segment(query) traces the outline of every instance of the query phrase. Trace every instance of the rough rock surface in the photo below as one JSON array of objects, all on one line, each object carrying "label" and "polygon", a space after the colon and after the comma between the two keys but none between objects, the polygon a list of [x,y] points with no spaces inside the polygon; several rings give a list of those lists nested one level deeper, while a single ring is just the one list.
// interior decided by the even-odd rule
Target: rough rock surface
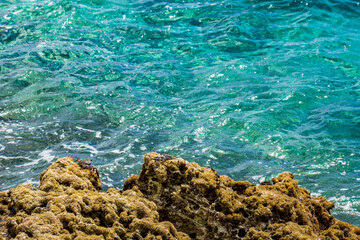
[{"label": "rough rock surface", "polygon": [[139,239],[153,240],[168,239],[197,239],[290,240],[317,239],[321,240],[360,239],[360,228],[335,219],[329,211],[335,205],[322,197],[311,197],[309,191],[299,187],[291,173],[283,173],[269,182],[264,182],[256,186],[246,181],[234,181],[226,176],[220,176],[215,170],[202,167],[195,163],[190,163],[182,159],[155,153],[145,154],[145,161],[140,176],[133,175],[125,181],[124,190],[110,189],[106,192],[100,192],[102,183],[94,172],[90,176],[90,169],[82,169],[70,158],[60,158],[41,174],[39,189],[27,183],[7,192],[0,192],[0,239]]},{"label": "rough rock surface", "polygon": [[38,189],[29,184],[21,185],[6,192],[0,192],[0,239],[75,239],[148,239],[190,239],[187,234],[178,232],[170,222],[164,221],[160,222],[156,204],[144,198],[141,192],[135,189],[122,191],[111,188],[106,192],[98,192],[101,188],[101,182],[96,174],[89,175],[90,170],[81,168],[70,158],[60,158],[40,175],[40,185]]},{"label": "rough rock surface", "polygon": [[190,163],[182,159],[160,154],[154,152],[145,155],[145,161],[140,176],[133,175],[125,181],[124,190],[140,190],[147,199],[156,203],[160,217],[160,221],[168,221],[174,224],[177,230],[187,233],[193,239],[225,239],[266,240],[309,239],[334,240],[339,239],[360,240],[360,228],[335,219],[330,212],[334,205],[323,197],[311,197],[309,191],[298,186],[298,182],[293,180],[294,176],[290,173],[283,173],[272,179],[272,183],[264,182],[257,186],[245,181],[234,181],[228,177],[219,175],[215,170],[201,167],[196,163]]}]

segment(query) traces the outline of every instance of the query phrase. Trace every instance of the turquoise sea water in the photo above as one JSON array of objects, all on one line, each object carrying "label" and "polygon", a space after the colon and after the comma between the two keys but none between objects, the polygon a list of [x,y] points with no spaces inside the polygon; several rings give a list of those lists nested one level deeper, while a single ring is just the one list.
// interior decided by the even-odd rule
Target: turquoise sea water
[{"label": "turquoise sea water", "polygon": [[91,157],[98,168],[105,188],[112,187],[121,188],[124,180],[132,174],[139,174],[143,161],[143,154],[154,151],[181,157],[215,169],[237,180],[246,180],[256,183],[269,179],[284,171],[292,171],[301,186],[310,190],[314,196],[325,196],[337,205],[332,212],[337,218],[360,226],[360,2],[347,0],[272,1],[252,0],[195,1],[185,0],[166,1],[138,0],[129,1],[103,0],[1,0],[0,5],[0,190],[6,190],[22,183],[38,184],[40,173],[59,157],[74,155],[84,158]]}]

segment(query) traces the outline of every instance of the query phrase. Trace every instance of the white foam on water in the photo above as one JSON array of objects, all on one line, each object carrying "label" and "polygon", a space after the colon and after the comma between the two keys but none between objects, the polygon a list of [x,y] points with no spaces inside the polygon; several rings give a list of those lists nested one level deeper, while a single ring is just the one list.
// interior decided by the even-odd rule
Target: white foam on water
[{"label": "white foam on water", "polygon": [[116,158],[114,161],[114,164],[118,164],[122,162],[124,162],[125,158],[123,157],[118,157],[120,158]]},{"label": "white foam on water", "polygon": [[[107,164],[103,165],[101,167],[102,170],[106,170],[112,174],[115,173],[116,167],[116,165],[112,163]],[[103,173],[104,175],[108,175],[108,173],[104,172]],[[112,179],[111,181],[113,181]]]},{"label": "white foam on water", "polygon": [[338,213],[343,213],[351,215],[360,216],[360,212],[356,209],[358,209],[360,205],[360,200],[358,197],[355,201],[353,197],[348,197],[343,195],[339,197],[330,197],[328,200],[335,203],[335,208],[334,210]]},{"label": "white foam on water", "polygon": [[263,175],[254,175],[256,176],[252,176],[251,178],[256,181],[261,181],[261,179],[262,179],[266,180],[265,179]]},{"label": "white foam on water", "polygon": [[25,182],[25,184],[27,184],[38,185],[39,183],[39,181],[35,181],[31,179],[27,179]]},{"label": "white foam on water", "polygon": [[202,140],[204,140],[206,135],[207,129],[203,128],[205,127],[199,127],[201,128],[197,128],[194,132],[194,136],[195,134],[194,140],[200,143],[204,141]]},{"label": "white foam on water", "polygon": [[83,143],[79,142],[74,142],[70,145],[66,144],[62,144],[63,148],[66,149],[76,151],[81,151],[86,150],[90,151],[91,154],[98,154],[101,152],[97,150],[97,149],[93,147],[88,144]]},{"label": "white foam on water", "polygon": [[54,151],[49,149],[50,150],[43,150],[43,151],[39,153],[39,157],[40,156],[42,160],[46,160],[47,162],[51,162],[55,157],[55,155],[53,155]]},{"label": "white foam on water", "polygon": [[116,154],[120,154],[128,152],[130,152],[131,147],[132,149],[132,145],[130,142],[127,147],[123,148],[123,150],[116,149],[111,151],[111,152]]},{"label": "white foam on water", "polygon": [[139,163],[131,163],[133,164],[128,164],[123,166],[123,169],[132,169],[137,165],[139,165]]},{"label": "white foam on water", "polygon": [[76,127],[77,129],[89,132],[95,133],[97,131],[93,130],[84,128],[77,126]]},{"label": "white foam on water", "polygon": [[309,194],[313,197],[320,197],[322,195],[319,193],[314,193],[316,192]]},{"label": "white foam on water", "polygon": [[21,166],[27,166],[36,165],[42,160],[46,160],[44,161],[51,162],[55,157],[55,155],[52,155],[53,151],[48,149],[44,150],[38,154],[39,158],[34,160],[31,160],[31,162],[26,163]]}]

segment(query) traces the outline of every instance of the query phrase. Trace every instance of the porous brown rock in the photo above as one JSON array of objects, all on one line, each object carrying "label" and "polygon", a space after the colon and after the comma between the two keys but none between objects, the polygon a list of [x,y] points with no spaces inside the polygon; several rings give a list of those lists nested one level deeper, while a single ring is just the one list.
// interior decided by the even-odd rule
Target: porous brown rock
[{"label": "porous brown rock", "polygon": [[95,173],[90,175],[90,169],[82,169],[70,158],[60,158],[41,174],[39,189],[29,184],[20,185],[14,189],[11,189],[7,192],[0,192],[0,239],[87,239],[166,239],[170,240],[181,239],[191,239],[184,233],[178,232],[171,222],[159,221],[159,216],[155,203],[144,198],[142,193],[135,188],[125,191],[118,190],[111,188],[106,192],[100,192],[101,182]]},{"label": "porous brown rock", "polygon": [[139,176],[133,175],[124,182],[124,190],[136,189],[141,191],[147,199],[156,203],[160,217],[160,221],[168,221],[174,224],[177,230],[186,233],[193,239],[242,239],[246,240],[273,239],[279,240],[294,239],[314,239],[329,240],[335,239],[360,240],[360,228],[335,219],[329,211],[335,206],[324,197],[311,197],[309,191],[299,187],[291,173],[283,173],[272,179],[272,183],[264,182],[257,186],[245,181],[233,181],[230,177],[220,175],[213,169],[201,167],[196,163],[190,163],[180,158],[165,156],[154,152],[145,155],[144,165]]},{"label": "porous brown rock", "polygon": [[336,219],[329,212],[335,205],[322,197],[311,197],[309,191],[299,187],[291,173],[283,173],[269,181],[265,181],[258,185],[254,185],[246,181],[235,181],[226,176],[220,175],[213,169],[201,167],[196,163],[190,163],[182,159],[160,154],[154,152],[145,155],[145,160],[140,176],[134,175],[125,180],[123,191],[111,188],[104,192],[100,192],[102,183],[94,171],[91,175],[89,169],[83,169],[70,158],[60,158],[41,174],[39,189],[27,183],[5,192],[0,192],[0,239],[135,239],[153,240],[170,239],[211,239],[276,240],[314,240],[360,240],[360,228]]},{"label": "porous brown rock", "polygon": [[48,192],[52,191],[57,192],[64,191],[70,188],[77,190],[81,190],[100,191],[102,188],[102,183],[99,178],[95,173],[90,175],[90,169],[83,169],[79,168],[79,165],[75,163],[70,157],[58,159],[56,162],[49,166],[47,170],[43,172],[40,176],[40,184],[39,189]]}]

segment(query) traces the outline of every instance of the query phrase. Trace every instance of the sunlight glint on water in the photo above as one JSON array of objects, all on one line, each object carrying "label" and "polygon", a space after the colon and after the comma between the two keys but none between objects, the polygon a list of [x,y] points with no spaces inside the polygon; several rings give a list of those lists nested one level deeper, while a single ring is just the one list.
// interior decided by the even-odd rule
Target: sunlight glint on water
[{"label": "sunlight glint on water", "polygon": [[124,180],[132,174],[138,174],[143,162],[142,157],[146,152],[157,151],[173,155],[211,167],[238,180],[247,180],[255,183],[272,178],[281,172],[288,171],[293,173],[301,186],[310,190],[314,196],[325,196],[338,206],[331,212],[340,219],[360,226],[360,197],[360,109],[359,92],[360,60],[359,56],[360,42],[359,3],[355,1],[236,1],[232,0],[200,2],[186,1],[159,1],[41,0],[37,1],[3,1],[0,5],[0,190],[6,190],[22,183],[38,183],[39,176],[56,158],[71,155],[90,157],[98,168],[105,187],[121,188]]}]

